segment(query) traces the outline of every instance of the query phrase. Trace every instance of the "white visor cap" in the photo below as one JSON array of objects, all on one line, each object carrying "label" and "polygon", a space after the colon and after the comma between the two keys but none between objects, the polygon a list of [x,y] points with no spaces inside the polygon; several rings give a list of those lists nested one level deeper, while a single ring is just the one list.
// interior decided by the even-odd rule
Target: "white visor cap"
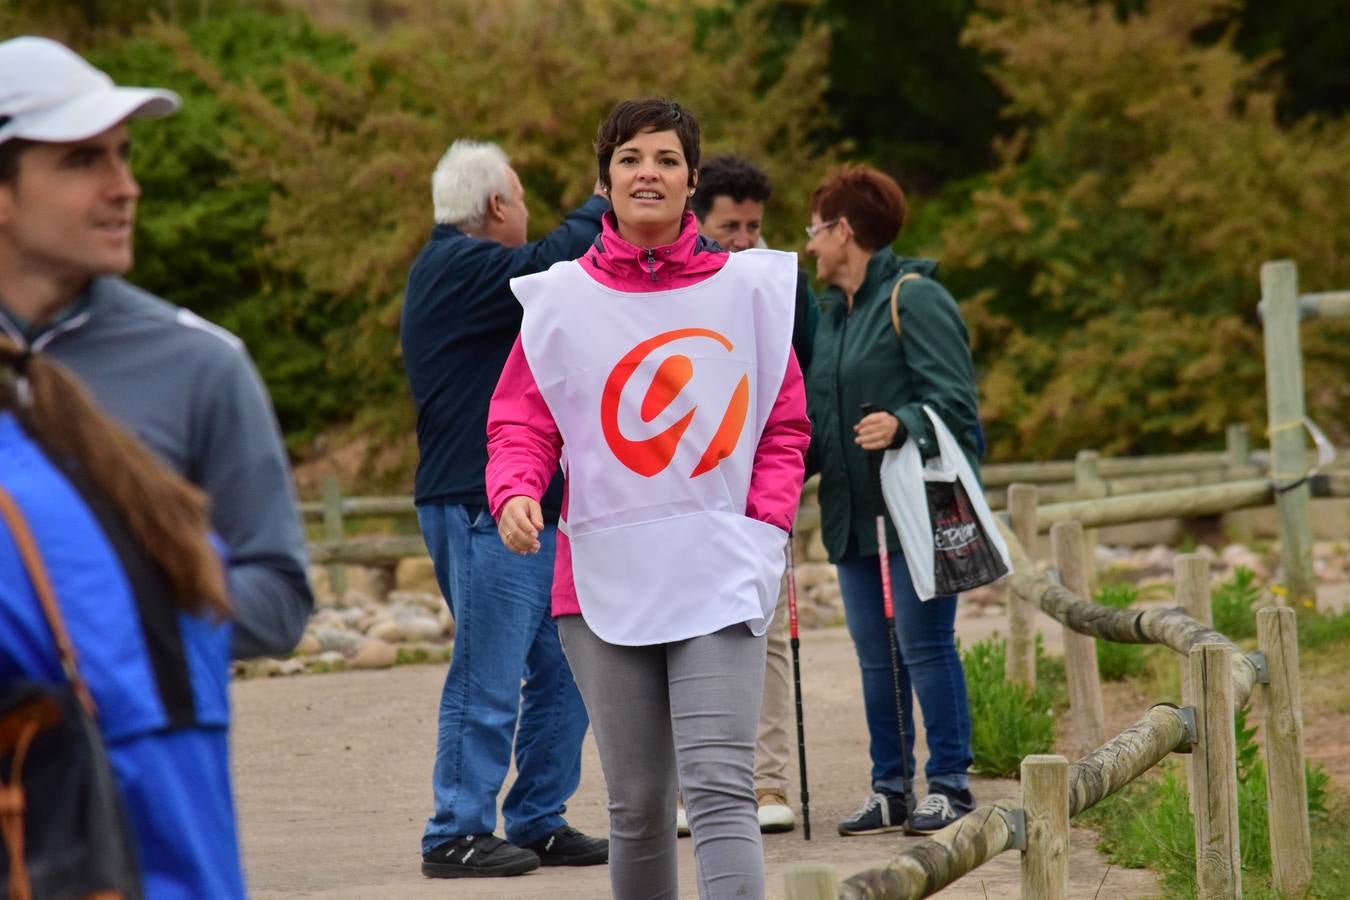
[{"label": "white visor cap", "polygon": [[88,139],[130,118],[169,116],[180,108],[182,99],[174,92],[164,89],[116,86],[111,78],[88,63],[76,53],[56,41],[40,37],[24,36],[0,42],[0,144],[14,138],[44,142],[63,143]]}]

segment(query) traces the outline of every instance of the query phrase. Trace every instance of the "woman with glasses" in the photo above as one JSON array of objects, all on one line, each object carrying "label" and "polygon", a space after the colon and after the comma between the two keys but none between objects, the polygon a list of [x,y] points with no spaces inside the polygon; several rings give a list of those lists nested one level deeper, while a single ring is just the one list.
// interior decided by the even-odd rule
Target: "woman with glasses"
[{"label": "woman with glasses", "polygon": [[800,492],[809,433],[801,371],[790,348],[797,278],[794,254],[752,249],[729,255],[699,237],[696,217],[685,208],[698,183],[699,131],[694,116],[671,100],[651,99],[618,103],[596,136],[599,178],[613,205],[593,246],[581,259],[511,282],[524,311],[521,335],[506,364],[489,410],[487,492],[503,541],[518,554],[539,549],[540,496],[561,459],[567,489],[556,547],[553,607],[564,649],[589,712],[610,794],[610,875],[615,898],[676,898],[676,788],[681,788],[694,841],[700,898],[763,898],[764,864],[753,778],[755,742],[765,663],[765,634],[776,605],[788,532]]},{"label": "woman with glasses", "polygon": [[[851,166],[831,174],[813,191],[806,252],[816,259],[818,279],[826,284],[808,384],[808,403],[813,428],[812,461],[819,470],[823,543],[838,571],[848,627],[859,659],[872,762],[871,793],[860,809],[838,825],[843,836],[903,830],[919,834],[934,833],[974,808],[966,772],[972,760],[966,685],[954,635],[956,596],[941,596],[921,602],[915,593],[893,524],[886,515],[886,535],[900,659],[900,716],[898,712],[885,617],[869,456],[914,440],[925,459],[938,451],[925,404],[939,414],[975,468],[980,440],[976,387],[967,334],[954,299],[935,279],[936,261],[897,256],[890,248],[905,223],[906,199],[894,179],[868,166]],[[911,692],[918,695],[930,754],[925,771],[928,795],[908,814],[914,770]],[[905,747],[900,747],[900,723],[904,723]]]}]

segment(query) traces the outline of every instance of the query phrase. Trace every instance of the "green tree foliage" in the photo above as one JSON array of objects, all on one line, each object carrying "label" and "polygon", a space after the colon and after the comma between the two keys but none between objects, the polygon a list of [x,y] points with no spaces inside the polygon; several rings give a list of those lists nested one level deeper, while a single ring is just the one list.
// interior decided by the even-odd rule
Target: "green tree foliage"
[{"label": "green tree foliage", "polygon": [[407,430],[410,410],[397,353],[397,322],[406,270],[431,229],[429,175],[451,139],[470,136],[500,141],[526,185],[533,235],[543,234],[592,191],[596,173],[591,143],[596,127],[616,100],[653,93],[676,97],[701,117],[705,154],[736,149],[759,160],[778,184],[769,220],[771,241],[792,234],[819,166],[807,141],[810,128],[822,118],[826,32],[816,27],[799,35],[791,53],[782,55],[776,76],[748,91],[744,72],[760,72],[771,3],[759,0],[730,8],[730,26],[697,36],[695,18],[678,3],[450,0],[403,0],[388,28],[362,43],[345,78],[300,60],[285,65],[284,101],[220,68],[195,42],[166,29],[157,36],[174,47],[182,63],[239,111],[245,124],[233,145],[233,163],[242,176],[274,185],[266,226],[269,264],[303,282],[308,291],[296,300],[298,318],[326,323],[322,344],[329,360],[325,381],[353,409],[369,410],[378,421]]},{"label": "green tree foliage", "polygon": [[959,40],[976,0],[823,0],[821,15],[832,31],[829,101],[835,120],[834,137],[852,143],[858,154],[894,175],[908,189],[930,194],[945,181],[983,171],[994,163],[990,144],[1000,125],[999,115],[1003,100],[984,70],[980,54]]},{"label": "green tree foliage", "polygon": [[[1344,199],[1350,189],[1350,120],[1280,125],[1260,68],[1237,55],[1228,36],[1202,44],[1196,35],[1228,20],[1234,6],[1223,0],[1158,0],[1123,18],[1109,6],[1044,0],[989,0],[966,34],[970,43],[998,59],[991,70],[1024,128],[999,146],[1001,163],[944,230],[944,258],[958,270],[948,276],[968,302],[965,311],[983,376],[983,411],[994,457],[1052,459],[1093,445],[1111,453],[1162,451],[1216,442],[1226,422],[1264,423],[1264,374],[1260,328],[1255,308],[1261,260],[1296,258],[1305,290],[1332,289],[1350,284],[1350,256],[1342,251],[1350,213]],[[1311,413],[1331,425],[1346,421],[1350,399],[1344,376],[1346,327],[1327,322],[1303,331]]]},{"label": "green tree foliage", "polygon": [[264,231],[275,192],[269,179],[239,175],[234,150],[246,125],[238,109],[180,64],[171,44],[180,41],[236,78],[248,77],[262,94],[285,102],[282,58],[301,56],[331,72],[342,73],[353,50],[347,39],[319,33],[299,14],[276,15],[244,10],[198,20],[185,31],[167,25],[125,40],[109,42],[89,53],[91,61],[122,83],[169,86],[184,96],[184,107],[173,117],[134,125],[135,165],[143,191],[137,226],[137,262],[131,277],[141,286],[238,333],[250,349],[271,392],[282,425],[293,447],[312,437],[322,425],[348,412],[326,382],[327,359],[322,350],[323,319],[300,315],[307,290],[303,281],[271,264]]}]

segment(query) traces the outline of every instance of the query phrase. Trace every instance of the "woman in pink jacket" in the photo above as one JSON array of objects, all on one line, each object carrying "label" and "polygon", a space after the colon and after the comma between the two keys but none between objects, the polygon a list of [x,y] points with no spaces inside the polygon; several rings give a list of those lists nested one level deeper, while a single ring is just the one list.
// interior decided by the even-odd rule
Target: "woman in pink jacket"
[{"label": "woman in pink jacket", "polygon": [[754,745],[765,658],[765,632],[776,604],[787,536],[799,499],[809,434],[801,372],[790,347],[796,288],[796,255],[758,249],[730,255],[700,237],[686,202],[696,189],[700,134],[694,116],[672,101],[648,99],[618,103],[596,136],[599,179],[614,204],[593,247],[580,259],[511,282],[524,310],[523,327],[494,394],[489,417],[488,495],[503,541],[517,553],[536,552],[542,521],[538,500],[560,460],[568,484],[554,572],[553,607],[565,649],[592,721],[610,794],[611,884],[616,898],[677,897],[676,804],[677,772],[693,834],[701,898],[763,897],[763,856],[753,783]]}]

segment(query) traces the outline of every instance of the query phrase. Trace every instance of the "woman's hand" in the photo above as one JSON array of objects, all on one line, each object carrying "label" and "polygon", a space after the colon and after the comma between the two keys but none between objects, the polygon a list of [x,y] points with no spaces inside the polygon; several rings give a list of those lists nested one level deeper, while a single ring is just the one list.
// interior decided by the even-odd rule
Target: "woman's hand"
[{"label": "woman's hand", "polygon": [[533,554],[538,552],[541,546],[538,537],[544,525],[539,502],[527,496],[518,495],[510,498],[501,509],[498,522],[500,536],[507,548],[518,554]]},{"label": "woman's hand", "polygon": [[890,448],[899,428],[900,423],[897,417],[888,412],[881,411],[865,415],[854,427],[856,444],[866,451],[881,450]]}]

